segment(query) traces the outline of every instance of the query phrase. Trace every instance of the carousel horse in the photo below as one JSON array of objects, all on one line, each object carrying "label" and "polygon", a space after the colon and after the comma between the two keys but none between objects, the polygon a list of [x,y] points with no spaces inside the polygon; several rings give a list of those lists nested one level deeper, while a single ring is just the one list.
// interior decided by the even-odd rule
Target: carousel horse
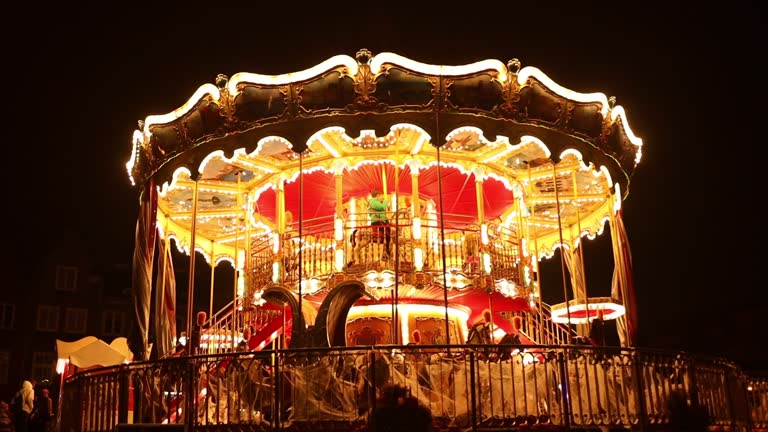
[{"label": "carousel horse", "polygon": [[373,238],[372,229],[367,227],[365,228],[358,228],[353,230],[350,236],[349,241],[351,249],[351,258],[347,265],[351,266],[361,261],[361,254],[369,245],[373,243]]},{"label": "carousel horse", "polygon": [[[349,240],[351,248],[351,258],[348,264],[350,266],[363,261],[361,258],[361,253],[373,243],[383,243],[388,240],[389,236],[382,238],[373,231],[376,229],[382,229],[381,227],[375,227],[369,226],[354,229],[351,234]],[[384,259],[388,258],[388,251],[385,251]],[[388,226],[385,226],[383,229],[390,230]],[[385,247],[389,248],[389,243],[387,242]]]},{"label": "carousel horse", "polygon": [[466,343],[468,344],[487,345],[492,344],[491,338],[491,334],[489,326],[486,322],[481,321],[473,325],[469,330],[467,339]]},{"label": "carousel horse", "polygon": [[511,358],[515,349],[512,346],[521,345],[521,340],[519,334],[507,333],[499,340],[498,344],[499,346],[498,351],[500,355],[500,360],[505,360]]},{"label": "carousel horse", "polygon": [[[398,253],[400,257],[400,261],[409,261],[412,247],[410,209],[404,206],[395,213],[390,221],[390,225],[387,225],[383,234],[379,231],[382,227],[372,226],[367,226],[355,228],[349,236],[349,244],[351,249],[350,260],[347,265],[348,267],[363,261],[362,252],[372,244],[385,244],[384,249],[381,259],[387,262],[393,253]],[[395,225],[397,225],[397,231],[393,233]]]},{"label": "carousel horse", "polygon": [[[494,345],[491,333],[491,324],[490,326],[491,316],[490,311],[486,310],[483,313],[483,319],[473,325],[469,331],[466,343],[480,345]],[[522,344],[520,337],[517,333],[507,333],[496,343],[497,347],[489,349],[483,349],[481,352],[486,355],[495,354],[499,356],[502,360],[511,358],[514,349],[513,346]]]},{"label": "carousel horse", "polygon": [[505,360],[511,359],[518,351],[517,346],[522,344],[519,335],[511,333],[506,334],[495,344],[491,341],[490,332],[487,327],[483,328],[477,324],[470,331],[467,344],[486,345],[496,345],[493,347],[484,347],[477,350],[481,355],[487,356],[492,359]]},{"label": "carousel horse", "polygon": [[[405,241],[410,242],[410,232],[405,232],[404,227],[399,230],[399,236],[392,236],[392,226],[388,225],[383,228],[386,230],[383,235],[376,231],[382,227],[375,227],[369,226],[357,228],[353,230],[350,236],[349,241],[351,249],[351,258],[347,265],[351,266],[362,261],[361,253],[372,244],[385,244],[384,251],[382,255],[382,260],[387,261],[391,255],[391,249],[396,246],[393,243],[402,237],[408,236]],[[395,219],[401,221],[407,220],[408,209],[400,209],[398,218]],[[400,246],[400,253],[401,257],[405,255],[405,248]]]},{"label": "carousel horse", "polygon": [[492,344],[491,323],[492,319],[491,310],[485,309],[482,313],[482,319],[471,326],[469,330],[466,343],[469,344],[484,344],[482,345]]},{"label": "carousel horse", "polygon": [[[466,344],[477,345],[492,345],[492,340],[490,318],[490,312],[486,310],[483,312],[484,318],[471,326],[467,336]],[[486,347],[487,348],[478,348],[477,353],[483,358],[491,354],[492,350]]]}]

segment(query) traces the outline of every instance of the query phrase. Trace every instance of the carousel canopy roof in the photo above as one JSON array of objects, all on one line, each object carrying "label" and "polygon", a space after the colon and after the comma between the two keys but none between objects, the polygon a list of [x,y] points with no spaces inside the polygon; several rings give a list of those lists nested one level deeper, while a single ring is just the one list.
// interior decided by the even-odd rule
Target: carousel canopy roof
[{"label": "carousel canopy roof", "polygon": [[[560,87],[535,67],[520,68],[518,61],[487,60],[463,66],[438,66],[423,64],[388,52],[373,56],[363,49],[353,58],[341,54],[305,71],[273,76],[239,73],[230,78],[220,75],[214,84],[203,84],[185,104],[169,114],[148,116],[134,135],[132,156],[127,166],[131,180],[140,185],[156,184],[160,191],[158,224],[187,246],[193,212],[192,201],[195,182],[199,185],[195,245],[206,257],[215,242],[216,257],[230,257],[244,249],[243,220],[251,218],[252,235],[275,228],[277,187],[285,187],[285,209],[307,221],[335,213],[336,175],[343,175],[342,201],[363,197],[376,185],[402,196],[412,196],[412,173],[418,171],[418,198],[441,204],[444,212],[471,220],[478,215],[475,182],[480,179],[485,220],[515,217],[515,196],[527,196],[518,209],[528,213],[531,230],[539,239],[537,248],[546,255],[559,243],[558,226],[580,227],[567,238],[597,234],[603,227],[613,194],[623,194],[641,155],[642,141],[631,133],[622,108],[614,105],[602,93],[582,94]],[[527,192],[515,194],[514,187],[525,187]]]},{"label": "carousel canopy roof", "polygon": [[146,117],[134,134],[132,155],[126,167],[133,182],[143,184],[152,177],[159,184],[170,179],[178,167],[196,168],[213,151],[219,150],[231,157],[239,148],[249,153],[275,140],[288,142],[295,153],[308,149],[315,133],[330,126],[341,127],[351,136],[359,136],[361,131],[372,130],[379,137],[388,135],[394,125],[408,123],[426,131],[433,145],[441,146],[452,143],[447,134],[464,127],[476,127],[493,142],[500,136],[512,144],[522,141],[524,136],[533,136],[546,143],[556,160],[565,149],[575,149],[596,166],[605,166],[617,182],[628,182],[641,155],[642,141],[631,132],[622,108],[614,105],[603,93],[582,94],[563,88],[534,67],[521,68],[516,59],[506,65],[498,60],[486,60],[463,66],[438,66],[421,63],[390,53],[374,55],[362,49],[354,58],[340,54],[304,71],[274,76],[245,73],[236,74],[230,79],[220,74],[215,83],[202,85],[186,103],[171,113]]}]

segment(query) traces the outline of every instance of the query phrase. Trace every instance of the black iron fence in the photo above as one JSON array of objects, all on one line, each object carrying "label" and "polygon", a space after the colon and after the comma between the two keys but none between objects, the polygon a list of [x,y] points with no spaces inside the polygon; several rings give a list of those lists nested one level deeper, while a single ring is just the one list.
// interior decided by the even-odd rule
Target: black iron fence
[{"label": "black iron fence", "polygon": [[410,345],[252,352],[174,358],[81,372],[65,380],[61,410],[61,431],[112,431],[121,424],[186,424],[197,430],[361,430],[382,389],[394,384],[405,388],[432,412],[435,430],[499,430],[540,425],[570,429],[625,428],[640,430],[673,428],[679,409],[700,413],[710,426],[741,432],[768,427],[768,380],[748,378],[737,366],[719,359],[706,359],[682,353],[665,353],[645,350],[580,346],[519,346],[479,345],[455,346]]}]

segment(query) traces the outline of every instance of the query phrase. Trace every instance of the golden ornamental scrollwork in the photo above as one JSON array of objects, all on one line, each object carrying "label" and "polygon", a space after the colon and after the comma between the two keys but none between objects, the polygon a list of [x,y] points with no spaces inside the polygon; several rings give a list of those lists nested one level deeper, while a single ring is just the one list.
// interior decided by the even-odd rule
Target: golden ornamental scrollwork
[{"label": "golden ornamental scrollwork", "polygon": [[564,103],[563,109],[561,113],[561,120],[559,125],[561,130],[569,133],[573,133],[573,129],[570,125],[576,108],[575,104],[568,100],[567,99]]},{"label": "golden ornamental scrollwork", "polygon": [[359,64],[358,74],[354,79],[354,90],[357,96],[355,99],[355,104],[363,108],[375,108],[380,104],[377,98],[371,95],[376,91],[376,77],[371,70],[370,66],[370,62],[372,55],[370,51],[364,49],[357,52],[356,59]]},{"label": "golden ornamental scrollwork", "polygon": [[345,282],[352,281],[358,281],[358,276],[341,272],[337,273],[331,275],[326,281],[326,286],[329,290],[334,288],[339,285]]},{"label": "golden ornamental scrollwork", "polygon": [[426,79],[431,84],[431,89],[432,101],[426,106],[433,105],[439,109],[443,109],[444,105],[445,98],[442,98],[441,93],[441,77],[435,76],[431,76]]},{"label": "golden ornamental scrollwork", "polygon": [[[602,144],[606,144],[607,138],[609,135],[614,123],[611,119],[611,115],[606,115],[603,119],[601,131],[598,141],[602,143]],[[608,103],[611,110],[613,110],[616,104],[617,100],[615,96],[610,96],[608,99]]]},{"label": "golden ornamental scrollwork", "polygon": [[519,119],[523,117],[519,106],[520,98],[520,93],[521,87],[517,79],[519,71],[521,67],[521,62],[517,59],[512,59],[506,64],[509,72],[509,77],[503,87],[503,96],[504,102],[494,109],[494,112],[503,117],[514,119]]},{"label": "golden ornamental scrollwork", "polygon": [[300,94],[303,89],[303,86],[299,84],[291,84],[279,87],[279,92],[283,95],[286,108],[284,116],[291,118],[299,117],[301,113],[307,113],[308,111],[303,109],[300,105],[302,98]]},{"label": "golden ornamental scrollwork", "polygon": [[189,147],[187,136],[186,124],[182,121],[183,122],[177,122],[173,124],[173,130],[175,137],[176,142],[181,144],[181,146],[177,146],[174,148],[165,150],[166,155],[174,154],[183,151]]},{"label": "golden ornamental scrollwork", "polygon": [[428,286],[432,284],[434,280],[433,274],[418,271],[416,272],[403,273],[403,283],[407,284],[412,285],[418,288],[423,288]]},{"label": "golden ornamental scrollwork", "polygon": [[450,100],[451,93],[451,88],[453,84],[454,80],[449,78],[444,77],[442,80],[442,86],[440,106],[444,109],[456,110],[461,108],[453,104]]},{"label": "golden ornamental scrollwork", "polygon": [[245,127],[245,122],[241,121],[235,116],[234,99],[229,91],[228,78],[225,74],[219,74],[216,79],[216,84],[219,89],[221,95],[218,101],[211,101],[212,104],[218,107],[218,112],[220,116],[224,117],[224,121],[214,132],[215,135],[224,136],[233,132],[237,132],[241,130]]},{"label": "golden ornamental scrollwork", "polygon": [[222,74],[218,74],[216,78],[215,83],[220,92],[220,97],[218,103],[219,106],[223,107],[224,111],[224,114],[228,120],[232,120],[233,111],[232,102],[228,86],[229,79],[227,75]]},{"label": "golden ornamental scrollwork", "polygon": [[484,275],[486,276],[479,276],[473,279],[472,284],[475,288],[483,289],[490,292],[495,288],[495,282],[492,276]]},{"label": "golden ornamental scrollwork", "polygon": [[[245,124],[234,116],[234,99],[231,95],[228,86],[228,77],[223,74],[218,74],[215,82],[220,92],[220,97],[218,101],[212,100],[209,105],[213,105],[217,108],[218,115],[224,117],[222,125],[215,130],[213,134],[220,135],[225,135],[242,129]],[[212,109],[210,106],[206,109]]]}]

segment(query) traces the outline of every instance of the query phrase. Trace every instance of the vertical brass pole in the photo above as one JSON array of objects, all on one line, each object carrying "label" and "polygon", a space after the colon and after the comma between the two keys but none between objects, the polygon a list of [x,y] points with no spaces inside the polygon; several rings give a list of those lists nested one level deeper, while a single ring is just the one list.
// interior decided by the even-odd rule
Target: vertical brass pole
[{"label": "vertical brass pole", "polygon": [[285,255],[286,254],[285,243],[294,241],[285,235],[287,231],[287,223],[285,215],[286,210],[285,205],[285,184],[283,179],[278,179],[277,196],[277,200],[276,217],[279,247],[279,256],[283,257],[279,264],[279,282],[283,283],[286,280],[287,274],[284,263],[286,262]]},{"label": "vertical brass pole", "polygon": [[[526,267],[524,260],[525,252],[523,245],[522,238],[528,233],[524,233],[525,229],[523,218],[523,208],[521,204],[522,198],[525,194],[523,183],[518,183],[520,187],[520,192],[521,196],[519,200],[516,196],[514,205],[515,204],[517,215],[518,234],[517,238],[518,246],[518,268],[520,269],[519,274],[522,276]],[[528,306],[530,309],[530,302]],[[530,286],[526,287],[530,289]],[[533,259],[531,261],[533,264]]]},{"label": "vertical brass pole", "polygon": [[[411,164],[411,184],[412,188],[411,193],[411,214],[412,218],[419,218],[420,223],[421,237],[424,236],[424,227],[426,221],[422,219],[419,191],[419,173],[418,169],[413,170],[416,164]],[[412,219],[411,224],[412,224],[410,241],[412,242],[411,253],[411,258],[414,264],[414,267],[412,271],[415,271],[415,248],[418,247],[422,249],[422,266],[425,252],[422,246],[423,242],[420,237],[418,241],[414,238],[413,219]]]},{"label": "vertical brass pole", "polygon": [[553,169],[553,181],[556,200],[558,223],[558,227],[560,246],[561,268],[562,281],[568,322],[568,343],[571,344],[571,316],[567,290],[566,271],[564,257],[564,244],[562,232],[562,225],[557,175],[556,163],[553,161],[552,167]]},{"label": "vertical brass pole", "polygon": [[490,342],[491,344],[495,344],[495,336],[494,334],[495,332],[494,313],[492,297],[492,292],[490,292],[489,295],[489,309],[491,317],[490,326]]},{"label": "vertical brass pole", "polygon": [[253,294],[249,289],[251,256],[251,227],[249,217],[249,211],[247,201],[244,201],[242,205],[243,217],[245,225],[245,237],[244,254],[243,271],[241,276],[243,280],[242,302],[243,306],[242,319],[243,323],[242,328],[244,330],[247,318],[253,319],[253,313],[246,317],[246,301],[249,301],[248,297]]},{"label": "vertical brass pole", "polygon": [[[298,311],[299,317],[293,317],[293,331],[296,331],[298,322],[303,322],[303,312],[302,308],[303,292],[303,240],[303,198],[304,184],[303,161],[303,150],[299,155],[299,238],[299,264],[298,277],[299,281],[298,294]],[[304,333],[304,328],[299,329],[299,331]]]},{"label": "vertical brass pole", "polygon": [[335,207],[336,217],[341,218],[343,214],[343,177],[342,173],[338,172],[335,175]]},{"label": "vertical brass pole", "polygon": [[[536,268],[536,277],[535,284],[538,290],[538,296],[539,332],[540,339],[537,343],[554,343],[554,340],[550,341],[544,341],[544,324],[542,314],[543,309],[541,287],[541,273],[539,265],[538,234],[535,219],[535,206],[531,205],[530,223],[533,227],[534,249],[534,259],[531,263],[535,262]],[[531,173],[530,164],[528,164],[528,182],[530,188],[531,180]]]},{"label": "vertical brass pole", "polygon": [[277,195],[277,201],[276,218],[277,226],[279,234],[283,234],[286,230],[285,205],[285,193],[284,189],[285,185],[283,179],[278,179],[278,186],[276,191]]},{"label": "vertical brass pole", "polygon": [[[571,171],[572,177],[572,181],[574,192],[573,191],[577,220],[577,227],[578,231],[576,240],[580,243],[579,244],[577,252],[579,257],[579,281],[584,290],[584,299],[586,311],[586,331],[588,332],[590,319],[589,302],[589,297],[586,282],[584,259],[583,251],[584,247],[581,235],[582,233],[580,222],[580,208],[578,202],[578,196],[579,198],[576,176],[576,169]],[[572,240],[575,249],[576,247],[576,242]],[[575,291],[574,293],[574,299],[575,297]]]},{"label": "vertical brass pole", "polygon": [[[235,230],[234,257],[234,269],[233,300],[233,304],[231,328],[231,337],[232,335],[230,350],[234,351],[237,334],[237,328],[239,327],[238,318],[238,286],[240,277],[242,277],[240,270],[239,255],[239,246],[240,224],[237,220]],[[237,198],[236,200],[238,209],[241,205],[241,177],[242,171],[238,171],[236,174],[237,178]]]},{"label": "vertical brass pole", "polygon": [[483,186],[484,182],[482,178],[478,178],[476,177],[475,181],[476,203],[477,208],[476,211],[478,220],[478,224],[484,223],[485,218],[484,205]]},{"label": "vertical brass pole", "polygon": [[[517,240],[518,246],[517,244],[519,266],[522,267],[521,270],[524,269],[525,265],[523,260],[524,256],[524,250],[523,245],[521,239],[524,234],[523,213],[523,209],[519,202],[522,200],[515,198],[515,205],[517,216],[518,236]],[[520,193],[524,195],[522,183],[520,184]],[[523,275],[523,270],[518,273]]]},{"label": "vertical brass pole", "polygon": [[[170,215],[166,215],[165,220],[164,236],[163,243],[164,241],[163,261],[162,265],[163,279],[160,285],[155,288],[164,290],[162,294],[163,303],[168,301],[165,290],[166,286],[166,278],[168,278],[167,271],[167,266],[170,253],[169,246],[170,248],[169,223]],[[160,310],[165,310],[165,306],[161,304]],[[174,293],[174,311],[176,306],[175,303],[176,299]],[[169,354],[170,350],[163,354],[164,357]],[[179,336],[175,334],[173,336],[175,339]],[[174,321],[173,327],[175,330],[175,323]],[[168,348],[173,349],[173,347],[165,347]]]},{"label": "vertical brass pole", "polygon": [[[484,200],[483,191],[483,179],[477,177],[477,173],[475,173],[476,211],[477,214],[478,228],[485,223]],[[491,343],[494,343],[494,337],[493,333],[494,325],[493,302],[492,298],[493,292],[491,289],[488,296],[489,308],[491,315],[490,327],[491,331]],[[482,233],[478,233],[480,238],[476,238],[477,244],[477,257],[480,261],[480,267],[482,268],[483,265],[482,252],[485,249],[481,247],[482,241]],[[481,275],[483,273],[481,269]]]},{"label": "vertical brass pole", "polygon": [[350,258],[347,253],[352,253],[346,249],[347,229],[346,231],[347,221],[344,216],[343,201],[343,172],[340,167],[335,173],[335,217],[333,223],[333,229],[336,230],[336,219],[341,219],[341,240],[335,240],[334,254],[332,260],[333,263],[332,268],[336,269],[336,263],[337,255],[340,250],[343,258],[343,260],[341,264],[343,269],[346,262],[350,262]]},{"label": "vertical brass pole", "polygon": [[381,164],[382,187],[382,191],[384,195],[384,196],[385,201],[388,197],[388,189],[386,173],[385,168],[386,164]]},{"label": "vertical brass pole", "polygon": [[[412,210],[411,208],[412,217],[417,217],[421,218],[420,209],[419,183],[419,172],[417,168],[416,170],[411,172],[411,181],[412,185],[411,196],[411,200]],[[410,167],[413,171],[413,166]]]},{"label": "vertical brass pole", "polygon": [[193,309],[194,309],[194,290],[195,260],[196,222],[198,207],[198,180],[196,179],[194,183],[192,205],[193,205],[192,214],[190,242],[189,254],[190,254],[188,281],[187,304],[187,340],[186,344],[188,348],[187,353],[192,354],[192,348],[190,344],[192,336],[192,332],[195,320]]},{"label": "vertical brass pole", "polygon": [[395,143],[395,167],[394,171],[395,181],[395,189],[394,193],[395,201],[395,206],[394,253],[394,266],[395,276],[394,290],[392,298],[392,322],[393,326],[392,333],[394,338],[393,343],[398,345],[400,338],[400,334],[398,330],[402,327],[398,325],[399,282],[400,278],[399,266],[400,262],[399,253],[399,230],[400,226],[399,215],[399,201],[400,197],[399,190],[399,143]]},{"label": "vertical brass pole", "polygon": [[445,242],[444,213],[442,183],[442,179],[440,150],[443,139],[441,135],[439,119],[443,93],[443,82],[441,76],[439,84],[438,103],[434,106],[436,107],[435,120],[435,128],[436,138],[438,145],[436,146],[439,202],[440,226],[442,266],[445,318],[446,344],[450,345],[449,321],[448,306],[447,263]]},{"label": "vertical brass pole", "polygon": [[615,201],[613,194],[609,194],[609,197],[612,201],[609,221],[611,230],[612,246],[613,246],[615,271],[618,271],[618,281],[619,287],[622,297],[622,303],[625,307],[624,328],[625,342],[631,347],[631,336],[629,330],[628,310],[626,307],[628,299],[626,288],[627,284],[626,276],[624,272],[625,267],[620,236],[618,230],[618,226],[616,213],[618,212],[613,204]]},{"label": "vertical brass pole", "polygon": [[[197,354],[197,347],[193,347],[193,340],[198,343],[202,336],[194,338],[192,336],[196,319],[193,315],[194,304],[195,272],[196,221],[198,206],[199,180],[196,177],[193,192],[193,208],[191,226],[189,274],[188,279],[187,308],[187,339],[186,343],[187,351],[187,355],[192,355]],[[196,377],[191,371],[193,364],[190,363],[187,372],[187,387],[185,390],[190,396],[185,398],[185,430],[192,430],[194,420],[196,392]]]},{"label": "vertical brass pole", "polygon": [[287,322],[286,309],[287,303],[283,303],[282,308],[282,333],[280,337],[279,338],[279,343],[278,348],[283,349],[288,348],[286,341],[285,328],[286,330]]},{"label": "vertical brass pole", "polygon": [[213,315],[214,293],[215,284],[214,282],[215,270],[215,254],[214,256],[215,248],[215,244],[213,240],[211,240],[210,257],[210,266],[211,270],[210,277],[210,295],[209,310],[208,319],[212,321]]}]

